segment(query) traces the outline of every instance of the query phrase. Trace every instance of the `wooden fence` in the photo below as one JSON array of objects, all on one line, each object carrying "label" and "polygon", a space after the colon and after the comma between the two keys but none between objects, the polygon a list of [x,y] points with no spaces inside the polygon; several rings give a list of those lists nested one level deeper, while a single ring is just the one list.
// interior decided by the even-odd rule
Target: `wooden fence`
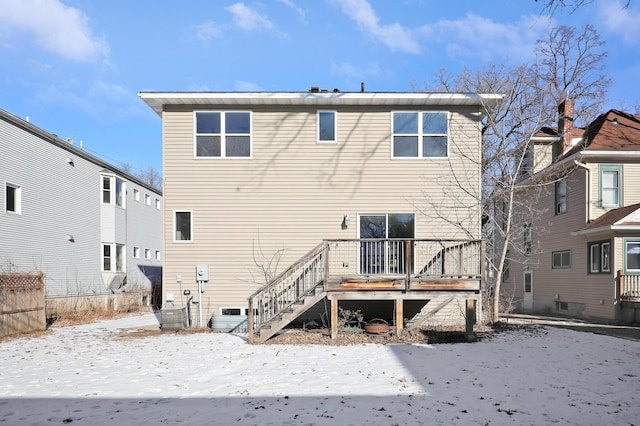
[{"label": "wooden fence", "polygon": [[13,273],[11,274],[0,274],[0,337],[15,334],[46,329],[45,301],[44,274],[25,274]]}]

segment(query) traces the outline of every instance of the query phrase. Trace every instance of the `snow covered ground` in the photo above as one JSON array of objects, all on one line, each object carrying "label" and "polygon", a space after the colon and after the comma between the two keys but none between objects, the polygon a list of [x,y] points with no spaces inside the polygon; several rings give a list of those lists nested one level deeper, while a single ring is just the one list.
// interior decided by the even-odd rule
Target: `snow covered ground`
[{"label": "snow covered ground", "polygon": [[20,338],[0,343],[0,424],[17,425],[68,424],[91,425],[131,424],[234,425],[412,425],[424,424],[497,425],[543,425],[547,424],[612,425],[640,424],[640,342],[544,326],[501,333],[470,344],[321,346],[249,345],[243,335],[168,333],[143,337],[134,336],[136,328],[157,325],[156,315],[150,314],[72,327],[55,327],[45,336]]}]

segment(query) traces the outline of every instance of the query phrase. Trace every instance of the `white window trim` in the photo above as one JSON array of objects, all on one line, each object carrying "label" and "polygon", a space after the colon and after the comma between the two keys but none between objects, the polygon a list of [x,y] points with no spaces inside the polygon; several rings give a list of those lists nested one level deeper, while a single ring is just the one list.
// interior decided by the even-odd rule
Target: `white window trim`
[{"label": "white window trim", "polygon": [[[101,271],[109,273],[126,273],[127,261],[126,245],[117,243],[108,243],[104,242],[100,244],[101,252]],[[109,245],[110,249],[110,269],[105,271],[104,266],[104,247]],[[118,247],[121,247],[121,254],[122,266],[121,270],[118,270],[118,259],[117,261],[118,253]]]},{"label": "white window trim", "polygon": [[161,208],[160,199],[156,198],[155,201],[155,208],[158,210],[162,209]]},{"label": "white window trim", "polygon": [[149,194],[145,194],[145,205],[150,206],[151,206],[151,196]]},{"label": "white window trim", "polygon": [[[338,141],[338,112],[335,110],[318,110],[316,114],[317,125],[316,126],[316,140],[318,144],[336,144]],[[334,117],[334,140],[321,140],[320,135],[320,117],[321,113],[332,113]]]},{"label": "white window trim", "polygon": [[145,248],[144,251],[144,256],[145,260],[151,260],[151,250],[149,248]]},{"label": "white window trim", "polygon": [[[450,129],[451,111],[434,111],[412,110],[395,110],[391,111],[390,120],[391,137],[390,138],[390,158],[393,160],[441,160],[450,158],[450,148],[451,142]],[[396,135],[393,128],[394,124],[394,113],[418,113],[418,131],[417,135],[418,139],[418,155],[415,157],[398,157],[394,156],[394,136]],[[422,136],[442,136],[445,134],[426,134],[422,133],[422,124],[423,120],[422,115],[424,113],[442,113],[446,114],[447,126],[447,132],[445,136],[447,137],[447,152],[445,156],[438,157],[430,156],[423,156],[423,145]],[[398,133],[397,136],[413,136],[416,134],[408,134]]]},{"label": "white window trim", "polygon": [[134,188],[133,191],[133,195],[134,201],[139,202],[140,200],[140,191],[138,189]]},{"label": "white window trim", "polygon": [[133,258],[140,258],[140,248],[136,246],[134,246],[133,249]]},{"label": "white window trim", "polygon": [[156,261],[160,261],[161,259],[161,257],[160,250],[155,250],[154,255],[154,257]]},{"label": "white window trim", "polygon": [[[193,112],[193,159],[198,160],[249,160],[253,158],[253,135],[254,131],[253,126],[253,112],[249,110],[198,110]],[[197,156],[197,113],[221,113],[221,134],[221,156]],[[248,135],[249,137],[249,156],[231,156],[229,157],[225,155],[226,147],[226,137],[227,135],[225,127],[226,125],[224,117],[227,112],[240,113],[249,113],[250,130]],[[206,132],[200,135],[208,135]],[[229,134],[232,136],[237,134]]]},{"label": "white window trim", "polygon": [[[127,181],[121,178],[114,174],[102,173],[100,180],[100,197],[102,205],[109,205],[120,208],[126,209],[126,205],[127,201],[126,199],[127,187]],[[109,203],[104,203],[104,184],[105,178],[109,180]],[[120,189],[121,201],[121,205],[118,205],[118,180],[121,184]]]},{"label": "white window trim", "polygon": [[[172,230],[172,238],[174,243],[194,243],[194,214],[192,210],[174,210],[172,214],[172,219],[173,223]],[[190,213],[190,240],[180,240],[176,239],[176,213]]]}]

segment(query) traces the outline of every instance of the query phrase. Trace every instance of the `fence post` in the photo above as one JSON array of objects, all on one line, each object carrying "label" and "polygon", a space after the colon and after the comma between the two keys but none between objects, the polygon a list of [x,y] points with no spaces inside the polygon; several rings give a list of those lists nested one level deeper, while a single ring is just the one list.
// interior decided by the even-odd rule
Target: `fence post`
[{"label": "fence post", "polygon": [[618,270],[617,272],[618,280],[619,292],[618,297],[621,299],[623,296],[625,292],[624,285],[625,285],[624,280],[625,282],[623,272],[622,270]]}]

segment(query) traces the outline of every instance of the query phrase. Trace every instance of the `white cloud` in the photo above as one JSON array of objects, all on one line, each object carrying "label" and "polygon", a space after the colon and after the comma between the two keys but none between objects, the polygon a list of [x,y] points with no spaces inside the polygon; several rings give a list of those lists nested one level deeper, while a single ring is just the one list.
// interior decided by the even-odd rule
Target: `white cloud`
[{"label": "white cloud", "polygon": [[251,92],[259,92],[265,90],[257,83],[239,80],[236,80],[234,84],[234,90],[238,91]]},{"label": "white cloud", "polygon": [[212,39],[218,37],[222,35],[222,29],[215,23],[210,21],[202,24],[195,25],[194,28],[196,37],[202,41],[207,42]]},{"label": "white cloud", "polygon": [[370,4],[365,0],[339,0],[337,3],[341,8],[343,12],[356,22],[361,31],[368,34],[374,39],[384,44],[393,51],[399,51],[407,53],[420,53],[420,48],[419,44],[411,30],[404,27],[398,23],[387,25],[380,24],[379,19]]},{"label": "white cloud", "polygon": [[488,60],[507,57],[518,61],[529,60],[533,55],[533,47],[538,39],[551,28],[553,23],[548,17],[535,15],[522,17],[518,22],[510,23],[500,23],[469,12],[464,18],[456,20],[442,20],[435,23],[426,25],[421,28],[421,34],[425,39],[444,44],[446,53],[450,58],[460,61],[467,59],[475,59]]},{"label": "white cloud", "polygon": [[270,30],[274,29],[274,25],[265,14],[264,16],[254,9],[248,7],[243,3],[236,3],[232,5],[224,8],[233,15],[234,23],[239,27],[247,31],[256,30]]},{"label": "white cloud", "polygon": [[78,9],[65,6],[58,0],[3,0],[0,10],[0,23],[12,30],[30,34],[38,45],[42,48],[74,61],[88,62],[104,58],[109,55],[109,47],[105,39],[93,36],[86,14]]},{"label": "white cloud", "polygon": [[640,11],[631,9],[635,2],[632,2],[628,8],[625,8],[623,3],[618,0],[611,2],[604,2],[600,3],[599,12],[603,20],[604,26],[613,33],[621,36],[626,44],[634,45],[640,43]]},{"label": "white cloud", "polygon": [[302,8],[297,6],[290,0],[277,0],[281,3],[293,9],[303,20],[306,16],[306,11]]},{"label": "white cloud", "polygon": [[368,77],[377,76],[381,73],[380,66],[376,63],[372,63],[368,64],[365,68],[359,67],[345,62],[340,63],[331,63],[331,73],[334,74],[349,77],[363,79],[361,78]]}]

